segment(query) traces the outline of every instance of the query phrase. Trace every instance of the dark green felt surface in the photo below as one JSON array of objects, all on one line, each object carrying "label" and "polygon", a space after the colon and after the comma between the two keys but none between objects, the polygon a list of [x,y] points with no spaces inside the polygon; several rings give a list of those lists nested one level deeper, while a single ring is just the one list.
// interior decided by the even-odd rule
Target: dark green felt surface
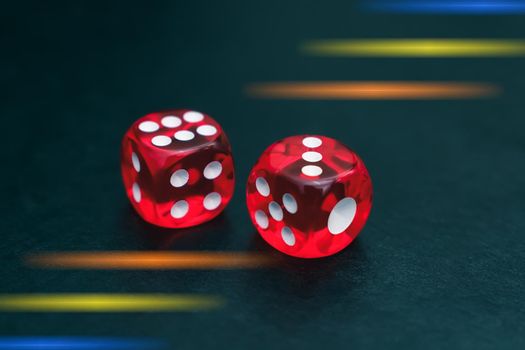
[{"label": "dark green felt surface", "polygon": [[[3,4],[1,19],[2,134],[0,185],[1,192],[0,293],[63,292],[203,293],[221,295],[228,301],[223,309],[201,313],[73,314],[0,314],[0,335],[65,335],[152,336],[168,341],[173,349],[274,349],[287,348],[318,349],[324,347],[354,349],[516,349],[525,347],[525,63],[523,58],[417,59],[314,58],[301,55],[297,46],[305,40],[320,38],[438,37],[525,38],[524,16],[404,16],[364,14],[351,1],[236,1],[90,2],[24,2]],[[339,139],[357,151],[366,162],[375,185],[375,202],[369,222],[355,243],[337,256],[317,261],[287,260],[274,270],[196,271],[64,271],[31,269],[21,259],[32,252],[70,250],[135,250],[158,249],[189,250],[272,251],[252,229],[244,204],[244,180],[259,154],[275,139],[298,133],[319,133]],[[236,156],[238,184],[233,202],[219,219],[198,228],[180,231],[159,230],[142,222],[132,211],[123,192],[119,172],[119,142],[130,122],[148,112],[168,108],[193,108],[213,115],[228,133]],[[492,82],[505,89],[500,98],[450,101],[280,101],[249,99],[242,90],[250,82],[288,80],[451,80]]]}]

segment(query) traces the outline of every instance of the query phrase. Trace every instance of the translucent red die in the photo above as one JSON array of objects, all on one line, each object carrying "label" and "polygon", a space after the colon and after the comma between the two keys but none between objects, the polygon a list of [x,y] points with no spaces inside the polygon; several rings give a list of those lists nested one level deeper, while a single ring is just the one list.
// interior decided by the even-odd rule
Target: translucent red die
[{"label": "translucent red die", "polygon": [[360,232],[368,218],[372,204],[372,183],[368,172],[363,162],[358,155],[341,143],[329,137],[304,135],[288,137],[273,144],[265,150],[250,173],[247,186],[247,205],[251,219],[264,240],[278,250],[292,256],[304,258],[315,258],[328,256],[336,253],[348,246]]},{"label": "translucent red die", "polygon": [[234,167],[230,143],[226,135],[219,124],[209,116],[199,112],[184,110],[171,110],[148,114],[135,122],[126,133],[122,141],[121,158],[121,171],[127,195],[134,208],[143,219],[155,225],[172,228],[190,227],[210,220],[219,215],[231,199],[234,191]]}]

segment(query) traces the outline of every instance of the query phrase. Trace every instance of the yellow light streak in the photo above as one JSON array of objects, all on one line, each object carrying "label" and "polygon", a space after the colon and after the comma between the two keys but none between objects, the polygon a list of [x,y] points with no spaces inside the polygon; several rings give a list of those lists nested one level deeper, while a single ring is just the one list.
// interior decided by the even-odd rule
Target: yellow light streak
[{"label": "yellow light streak", "polygon": [[361,39],[341,39],[339,40],[320,40],[308,42],[302,46],[302,50],[306,53],[311,55],[328,56],[350,56],[381,57],[500,57],[521,56],[525,56],[525,41],[521,40],[468,39],[373,39],[369,40]]},{"label": "yellow light streak", "polygon": [[17,294],[15,295],[0,295],[0,311],[15,312],[92,312],[100,313],[107,312],[162,312],[185,311],[202,311],[216,308],[221,306],[223,302],[220,298],[207,296],[193,295],[153,294]]}]

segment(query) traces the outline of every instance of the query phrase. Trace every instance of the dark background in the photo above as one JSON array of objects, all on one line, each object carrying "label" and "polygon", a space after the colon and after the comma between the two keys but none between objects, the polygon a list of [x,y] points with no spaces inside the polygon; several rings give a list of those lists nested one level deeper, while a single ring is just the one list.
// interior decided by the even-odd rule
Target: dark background
[{"label": "dark background", "polygon": [[[203,293],[223,296],[228,304],[217,311],[194,313],[77,314],[0,313],[0,335],[29,335],[152,336],[167,340],[173,349],[343,348],[514,349],[525,347],[525,246],[523,237],[525,225],[525,69],[524,58],[415,59],[307,57],[297,49],[305,40],[327,38],[443,37],[448,38],[525,38],[524,16],[467,16],[393,15],[364,13],[352,1],[238,1],[91,2],[12,2],[2,5],[1,24],[2,51],[0,69],[4,89],[1,106],[1,187],[0,293],[64,292]],[[375,202],[369,222],[357,240],[346,251],[327,259],[312,261],[288,259],[277,269],[217,271],[65,271],[32,269],[23,265],[23,258],[32,252],[71,250],[141,250],[152,249],[273,252],[252,228],[244,203],[244,182],[252,165],[267,145],[280,138],[299,133],[325,134],[340,140],[361,154],[374,180]],[[222,124],[234,147],[238,181],[234,199],[223,215],[213,222],[194,229],[175,231],[158,229],[143,222],[132,210],[123,191],[119,171],[119,144],[124,131],[137,118],[149,112],[168,108],[190,108],[208,113]],[[501,85],[504,94],[496,98],[450,101],[285,101],[251,99],[244,94],[245,85],[254,82],[342,80],[428,80],[488,82]]]}]

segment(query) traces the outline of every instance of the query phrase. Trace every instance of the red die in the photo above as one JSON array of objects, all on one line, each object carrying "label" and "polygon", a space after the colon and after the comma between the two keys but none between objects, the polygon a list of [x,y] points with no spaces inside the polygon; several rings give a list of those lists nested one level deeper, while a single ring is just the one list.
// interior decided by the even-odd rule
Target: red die
[{"label": "red die", "polygon": [[222,211],[231,199],[234,189],[234,168],[230,144],[223,130],[215,120],[202,113],[184,110],[173,110],[164,112],[151,113],[136,121],[126,133],[122,142],[121,169],[124,183],[129,199],[136,210],[146,221],[159,226],[174,228],[194,226],[213,219]]},{"label": "red die", "polygon": [[363,161],[352,151],[334,139],[320,136],[293,136],[277,142],[270,146],[262,155],[249,175],[247,190],[247,204],[251,219],[261,235],[268,243],[280,251],[293,256],[305,258],[314,258],[328,256],[338,252],[350,244],[364,226],[372,206],[372,182]]}]

